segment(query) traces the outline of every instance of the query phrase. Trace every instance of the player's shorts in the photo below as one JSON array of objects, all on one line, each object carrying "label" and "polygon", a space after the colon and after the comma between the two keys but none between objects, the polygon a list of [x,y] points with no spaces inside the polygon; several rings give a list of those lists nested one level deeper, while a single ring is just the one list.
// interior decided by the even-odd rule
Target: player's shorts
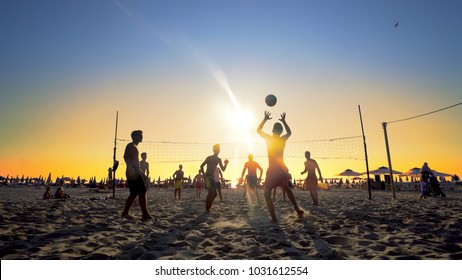
[{"label": "player's shorts", "polygon": [[198,189],[202,189],[202,183],[198,182],[200,183],[195,183],[195,188]]},{"label": "player's shorts", "polygon": [[211,189],[215,189],[217,188],[217,184],[213,177],[205,176],[205,184],[206,188],[210,190]]},{"label": "player's shorts", "polygon": [[316,190],[318,187],[318,180],[316,176],[308,176],[305,181],[304,184],[305,189],[310,190]]},{"label": "player's shorts", "polygon": [[284,188],[286,188],[288,185],[289,176],[288,171],[282,168],[276,167],[272,167],[274,168],[269,168],[267,171],[265,182],[265,188],[267,188],[271,189],[275,187],[280,186]]},{"label": "player's shorts", "polygon": [[174,186],[175,189],[182,189],[183,185],[182,181],[175,181]]},{"label": "player's shorts", "polygon": [[258,185],[258,181],[257,176],[247,175],[247,184],[252,187],[254,187]]},{"label": "player's shorts", "polygon": [[142,176],[139,176],[133,179],[127,179],[127,183],[129,187],[130,193],[132,195],[138,195],[146,193],[147,190],[146,187],[144,179]]}]

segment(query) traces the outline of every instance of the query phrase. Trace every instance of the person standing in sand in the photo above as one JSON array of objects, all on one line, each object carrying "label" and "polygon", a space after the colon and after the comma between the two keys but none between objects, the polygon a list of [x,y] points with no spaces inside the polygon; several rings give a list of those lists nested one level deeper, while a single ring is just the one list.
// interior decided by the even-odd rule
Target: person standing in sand
[{"label": "person standing in sand", "polygon": [[[204,178],[206,186],[208,190],[206,201],[206,211],[209,212],[214,200],[217,195],[216,184],[214,176],[215,169],[219,167],[223,171],[225,171],[229,161],[224,159],[224,166],[222,160],[217,156],[220,152],[220,145],[216,143],[213,147],[213,155],[207,157],[204,161],[200,166],[200,170],[202,174],[205,174]],[[207,166],[205,173],[204,171],[204,167]]]},{"label": "person standing in sand", "polygon": [[320,169],[316,161],[312,159],[311,160],[311,155],[309,151],[306,151],[305,154],[306,161],[304,162],[305,167],[304,171],[301,172],[301,175],[307,173],[307,178],[305,179],[304,186],[305,189],[309,190],[311,198],[312,198],[312,205],[317,206],[319,205],[318,194],[317,195],[318,183],[318,179],[315,172],[317,170],[318,172],[320,181],[323,182],[323,180]]},{"label": "person standing in sand", "polygon": [[141,152],[140,170],[142,175],[145,180],[145,184],[148,185],[149,183],[149,176],[150,172],[149,168],[149,164],[147,161],[147,154],[148,153],[144,152],[142,154]]},{"label": "person standing in sand", "polygon": [[181,200],[181,190],[183,186],[183,183],[184,173],[182,170],[183,166],[180,164],[178,170],[174,172],[173,177],[172,175],[174,182],[174,200],[176,200],[176,196],[178,192],[178,199]]},{"label": "person standing in sand", "polygon": [[[257,202],[259,205],[258,194],[258,182],[261,181],[263,170],[259,164],[255,161],[252,159],[254,158],[253,154],[249,154],[248,157],[249,160],[245,163],[241,176],[241,180],[247,181],[246,182],[244,196],[244,198],[248,189],[250,193],[255,195]],[[260,173],[259,177],[257,177],[257,168],[260,172]],[[244,176],[247,169],[247,173],[246,180],[244,180]]]},{"label": "person standing in sand", "polygon": [[421,169],[421,176],[424,180],[424,181],[428,183],[428,178],[429,180],[431,173],[432,175],[432,172],[427,162],[424,162],[424,163]]},{"label": "person standing in sand", "polygon": [[[264,194],[267,207],[271,217],[271,222],[277,222],[273,203],[271,197],[271,191],[278,186],[281,186],[285,191],[295,210],[299,216],[302,216],[304,212],[298,206],[292,191],[288,185],[288,169],[285,164],[283,158],[286,142],[291,135],[291,131],[285,119],[286,117],[286,113],[282,113],[279,119],[281,123],[278,122],[273,125],[272,135],[267,134],[262,131],[263,127],[268,120],[271,119],[271,114],[267,111],[264,112],[264,117],[257,129],[257,133],[266,141],[269,164],[268,167],[265,182],[265,190]],[[281,136],[283,129],[283,124],[286,131],[285,135]]]},{"label": "person standing in sand", "polygon": [[124,159],[127,167],[126,172],[127,182],[130,190],[130,194],[126,201],[125,207],[121,215],[123,217],[129,217],[129,212],[137,196],[142,212],[142,216],[141,220],[144,221],[148,220],[152,218],[147,209],[147,191],[144,179],[140,169],[139,152],[137,148],[137,145],[142,142],[143,134],[141,130],[136,130],[131,133],[132,142],[131,142],[126,146],[124,154]]},{"label": "person standing in sand", "polygon": [[201,170],[199,170],[197,175],[195,176],[193,180],[193,184],[195,188],[196,194],[196,198],[200,198],[201,193],[203,186],[203,176],[201,172]]}]

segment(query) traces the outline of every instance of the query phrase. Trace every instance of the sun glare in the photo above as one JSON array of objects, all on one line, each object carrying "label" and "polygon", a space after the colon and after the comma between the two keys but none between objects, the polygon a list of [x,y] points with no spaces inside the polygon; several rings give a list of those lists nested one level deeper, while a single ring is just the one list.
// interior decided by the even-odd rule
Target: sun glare
[{"label": "sun glare", "polygon": [[231,114],[232,115],[228,118],[233,127],[237,129],[242,132],[247,131],[254,126],[254,117],[250,111],[241,109]]},{"label": "sun glare", "polygon": [[248,152],[252,152],[253,148],[253,143],[251,135],[251,131],[253,131],[255,127],[255,119],[253,114],[247,110],[239,109],[229,115],[229,121],[234,130],[240,135],[245,138],[245,143],[248,149]]}]

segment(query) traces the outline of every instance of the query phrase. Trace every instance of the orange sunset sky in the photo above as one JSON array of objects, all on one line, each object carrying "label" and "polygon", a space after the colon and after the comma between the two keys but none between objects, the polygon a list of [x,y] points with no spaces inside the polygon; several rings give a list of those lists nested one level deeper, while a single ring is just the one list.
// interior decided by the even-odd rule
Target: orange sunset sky
[{"label": "orange sunset sky", "polygon": [[[255,132],[266,109],[274,116],[263,129],[269,134],[280,113],[285,112],[293,133],[286,146],[299,141],[361,136],[358,108],[361,104],[371,170],[388,165],[382,123],[410,117],[460,103],[462,99],[462,40],[460,36],[462,3],[457,1],[66,1],[26,1],[27,5],[8,0],[0,4],[0,31],[2,38],[0,57],[0,176],[60,176],[104,179],[112,163],[116,112],[119,111],[118,138],[129,139],[132,130],[142,129],[146,141],[193,142],[202,145],[217,143],[264,143]],[[393,169],[404,172],[427,161],[432,169],[446,173],[462,175],[461,119],[462,105],[413,120],[388,124],[388,131]],[[302,149],[298,157],[285,157],[294,178],[300,178],[304,160],[303,150],[311,150],[325,178],[331,178],[348,168],[363,173],[366,169],[364,160],[321,158],[315,145]],[[186,176],[194,177],[202,160],[213,152],[211,145],[209,151],[195,151],[198,161],[156,162],[156,154],[148,154],[152,178],[171,176],[179,164],[183,164]],[[227,179],[239,178],[248,151],[244,150],[238,155],[222,155],[230,160],[229,170],[224,173]],[[278,105],[268,108],[263,99],[270,92],[278,97]],[[151,149],[146,142],[140,145],[140,152]],[[121,165],[116,177],[123,177],[125,165]],[[266,169],[266,158],[260,156],[257,160]],[[117,149],[122,150],[126,144],[120,141]]]}]

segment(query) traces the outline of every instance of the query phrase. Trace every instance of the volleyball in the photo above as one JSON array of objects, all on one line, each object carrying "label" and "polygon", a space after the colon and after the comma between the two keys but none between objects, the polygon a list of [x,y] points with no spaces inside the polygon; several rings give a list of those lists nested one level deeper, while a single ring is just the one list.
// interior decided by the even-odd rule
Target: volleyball
[{"label": "volleyball", "polygon": [[275,95],[271,94],[270,94],[266,96],[265,101],[266,104],[271,107],[275,105],[277,103],[277,99]]}]

